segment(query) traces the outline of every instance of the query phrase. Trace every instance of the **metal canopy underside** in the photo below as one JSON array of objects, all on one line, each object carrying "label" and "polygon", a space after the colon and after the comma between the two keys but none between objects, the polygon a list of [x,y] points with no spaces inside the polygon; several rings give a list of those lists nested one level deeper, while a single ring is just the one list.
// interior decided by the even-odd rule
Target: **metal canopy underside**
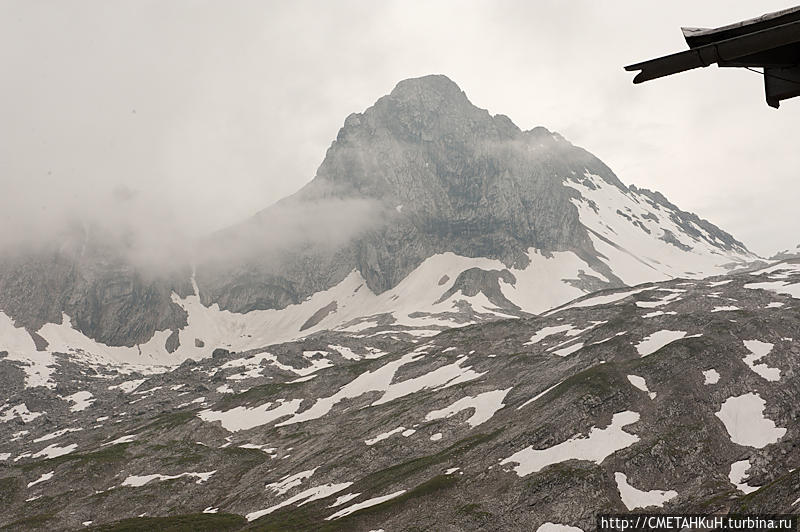
[{"label": "metal canopy underside", "polygon": [[777,108],[780,101],[800,95],[800,6],[764,15],[760,17],[713,29],[683,28],[683,34],[690,49],[677,53],[624,67],[628,71],[640,71],[634,78],[634,84],[713,64],[723,67],[759,67],[764,69],[766,98],[769,105]]}]

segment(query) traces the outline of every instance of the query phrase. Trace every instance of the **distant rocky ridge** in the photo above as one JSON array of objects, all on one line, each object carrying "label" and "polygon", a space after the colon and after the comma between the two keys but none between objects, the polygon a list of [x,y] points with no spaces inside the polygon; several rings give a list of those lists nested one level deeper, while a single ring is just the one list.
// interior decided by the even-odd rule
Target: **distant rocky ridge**
[{"label": "distant rocky ridge", "polygon": [[58,243],[14,250],[5,250],[0,257],[0,310],[10,316],[37,339],[36,331],[47,323],[61,323],[63,312],[70,316],[75,327],[91,338],[108,345],[131,346],[148,341],[156,330],[178,330],[186,325],[186,312],[171,300],[171,293],[186,295],[191,294],[190,267],[177,265],[174,271],[153,272],[133,265],[119,250],[119,243],[88,235],[84,226],[71,226],[53,239]]},{"label": "distant rocky ridge", "polygon": [[[87,253],[78,235],[71,247],[17,255],[0,261],[0,309],[35,337],[45,323],[60,323],[65,313],[82,334],[107,346],[141,346],[166,331],[155,356],[177,363],[185,356],[208,356],[213,348],[234,345],[230,338],[222,346],[191,333],[186,298],[197,296],[205,308],[248,315],[257,311],[288,310],[292,320],[273,317],[259,323],[276,332],[272,341],[282,341],[342,325],[358,316],[342,302],[345,285],[371,293],[372,311],[398,323],[424,308],[423,315],[458,312],[458,297],[481,297],[492,304],[470,308],[469,316],[493,308],[506,314],[536,313],[597,289],[681,276],[696,277],[718,273],[755,258],[739,241],[710,223],[677,208],[659,193],[623,185],[608,167],[591,154],[542,127],[523,132],[507,118],[475,107],[457,85],[442,75],[406,80],[364,112],[348,116],[313,180],[300,191],[246,221],[207,238],[198,247],[193,281],[189,264],[177,264],[170,273],[147,274],[128,263],[101,240],[90,240],[98,249]],[[386,296],[402,285],[406,302],[401,316]],[[415,286],[405,280],[428,276],[450,281]],[[230,317],[210,317],[211,310],[197,309],[211,322]],[[427,308],[439,301],[447,308]],[[468,318],[450,316],[459,324]]]},{"label": "distant rocky ridge", "polygon": [[770,258],[770,260],[783,260],[795,258],[800,258],[800,244],[793,249],[788,249],[780,251]]}]

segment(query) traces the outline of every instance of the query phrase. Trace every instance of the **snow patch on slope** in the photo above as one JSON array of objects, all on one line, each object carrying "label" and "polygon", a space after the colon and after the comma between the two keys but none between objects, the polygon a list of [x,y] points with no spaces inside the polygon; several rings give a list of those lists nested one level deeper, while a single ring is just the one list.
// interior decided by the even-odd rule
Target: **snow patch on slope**
[{"label": "snow patch on slope", "polygon": [[731,483],[744,493],[747,494],[751,493],[759,489],[758,487],[750,486],[745,482],[742,482],[745,477],[747,472],[750,468],[750,464],[749,460],[742,460],[733,463],[730,468],[729,479]]},{"label": "snow patch on slope", "polygon": [[474,409],[474,414],[465,421],[473,428],[487,421],[499,410],[504,407],[503,400],[511,388],[503,390],[498,390],[486,392],[473,397],[468,396],[457,401],[444,409],[432,411],[425,416],[425,420],[428,421],[450,417],[465,409]]},{"label": "snow patch on slope", "polygon": [[687,333],[683,331],[660,330],[650,335],[637,344],[636,348],[641,357],[647,356],[657,351],[672,342],[685,338],[699,337],[699,334],[686,337]]},{"label": "snow patch on slope", "polygon": [[771,291],[780,294],[786,294],[796,299],[800,299],[800,283],[789,283],[785,281],[771,281],[767,282],[751,283],[744,285],[744,288],[751,289],[761,289]]},{"label": "snow patch on slope", "polygon": [[536,532],[584,532],[583,529],[577,527],[549,522],[546,522],[537,528]]},{"label": "snow patch on slope", "polygon": [[62,398],[74,404],[69,408],[73,412],[77,412],[82,411],[89,407],[94,401],[93,394],[88,391],[80,391]]},{"label": "snow patch on slope", "polygon": [[384,496],[372,498],[345,508],[337,512],[326,518],[328,520],[338,519],[362,509],[377,505],[392,499],[398,497],[406,492],[406,490],[400,490]]},{"label": "snow patch on slope", "polygon": [[713,369],[706,370],[702,372],[704,376],[704,384],[707,385],[716,384],[720,378],[720,374],[716,370],[712,368]]},{"label": "snow patch on slope", "polygon": [[296,399],[288,401],[281,399],[252,408],[241,406],[226,411],[204,410],[197,414],[207,422],[220,421],[225,429],[231,431],[245,430],[270,423],[282,417],[292,416],[275,426],[282,426],[305,422],[323,417],[337,404],[346,399],[356,398],[370,392],[382,392],[382,396],[371,404],[373,406],[383,404],[398,398],[426,389],[445,388],[475,379],[483,375],[462,364],[467,360],[466,356],[459,357],[455,362],[438,368],[426,374],[399,382],[393,382],[395,374],[400,367],[413,362],[424,356],[421,351],[409,353],[398,359],[390,362],[375,370],[363,373],[344,386],[334,395],[316,400],[311,407],[298,413],[303,399]]},{"label": "snow patch on slope", "polygon": [[753,371],[768,381],[776,381],[780,380],[780,369],[770,367],[765,364],[756,364],[757,361],[766,356],[772,351],[773,344],[756,340],[743,340],[745,346],[752,354],[745,356],[743,360],[748,366]]},{"label": "snow patch on slope", "polygon": [[741,445],[762,448],[777,441],[785,435],[787,429],[778,427],[773,421],[766,418],[763,414],[766,403],[758,394],[748,393],[743,395],[729,398],[723,403],[720,410],[715,414],[723,423],[733,442]]},{"label": "snow patch on slope", "polygon": [[627,375],[627,379],[633,386],[642,391],[648,393],[649,399],[654,399],[657,394],[649,390],[645,379],[642,377],[634,375]]},{"label": "snow patch on slope", "polygon": [[301,506],[310,502],[330,496],[345,489],[354,483],[351,482],[345,482],[347,483],[327,484],[307,489],[280,503],[266,509],[246,514],[246,520],[252,521],[277,510],[283,507],[291,505],[297,502],[302,501],[298,506]]},{"label": "snow patch on slope", "polygon": [[216,411],[208,409],[199,412],[198,416],[204,421],[209,422],[220,421],[223,428],[231,432],[246,430],[272,422],[283,417],[295,414],[302,403],[302,399],[296,399],[289,401],[279,400],[267,403],[252,408],[241,406],[225,411]]},{"label": "snow patch on slope", "polygon": [[29,411],[25,403],[21,403],[8,409],[7,405],[0,406],[0,422],[7,422],[15,418],[19,418],[24,423],[28,423],[35,419],[43,414],[42,412],[33,412]]},{"label": "snow patch on slope", "polygon": [[209,480],[209,478],[216,472],[216,470],[208,472],[188,472],[175,475],[167,475],[155,474],[140,476],[130,474],[120,486],[139,487],[143,486],[152,481],[157,481],[172,480],[184,477],[192,477],[197,478],[195,484],[201,484]]},{"label": "snow patch on slope", "polygon": [[664,503],[679,495],[675,490],[664,491],[658,490],[642,491],[630,485],[625,474],[620,472],[615,472],[615,479],[622,501],[629,510],[633,510],[639,508],[644,508],[652,506],[663,507]]},{"label": "snow patch on slope", "polygon": [[616,451],[627,447],[639,441],[639,436],[621,430],[626,426],[637,422],[640,417],[639,413],[631,411],[624,411],[614,414],[610,425],[603,429],[592,427],[587,437],[575,436],[566,441],[551,447],[541,450],[534,449],[530,446],[502,460],[500,464],[515,463],[519,464],[514,468],[518,476],[522,477],[540,470],[549,465],[575,459],[592,461],[599,464]]}]

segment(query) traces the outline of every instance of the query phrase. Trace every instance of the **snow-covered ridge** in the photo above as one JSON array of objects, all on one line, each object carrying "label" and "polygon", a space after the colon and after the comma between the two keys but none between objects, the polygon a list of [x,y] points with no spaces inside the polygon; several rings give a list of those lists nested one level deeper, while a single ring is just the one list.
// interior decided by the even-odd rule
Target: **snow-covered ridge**
[{"label": "snow-covered ridge", "polygon": [[580,180],[567,180],[564,185],[574,189],[580,193],[581,199],[573,199],[572,203],[578,208],[581,223],[590,231],[590,237],[596,250],[602,254],[601,259],[608,264],[617,276],[629,285],[678,277],[691,278],[700,278],[729,271],[729,264],[743,264],[758,258],[743,249],[725,249],[726,244],[698,225],[688,221],[698,236],[690,235],[674,221],[680,214],[667,205],[659,205],[648,196],[634,189],[625,191],[609,183],[602,178],[587,171]]},{"label": "snow-covered ridge", "polygon": [[[471,296],[452,290],[460,274],[470,269],[511,273],[497,280],[500,296],[526,313],[539,314],[586,295],[593,286],[613,286],[621,281],[631,285],[679,277],[698,278],[727,272],[731,264],[741,264],[754,258],[745,250],[729,244],[690,220],[694,233],[688,235],[676,221],[680,213],[633,189],[625,190],[587,171],[581,178],[565,180],[564,185],[577,191],[580,196],[572,200],[598,254],[593,267],[573,251],[547,252],[533,248],[527,249],[529,264],[522,269],[510,268],[497,259],[461,256],[448,252],[431,255],[396,286],[380,294],[374,293],[356,269],[330,289],[317,292],[299,303],[280,309],[237,313],[222,309],[216,304],[203,306],[194,274],[191,279],[194,294],[183,297],[172,293],[172,301],[186,311],[188,324],[178,331],[179,347],[171,353],[166,348],[172,330],[157,331],[148,342],[130,347],[112,347],[93,340],[73,328],[71,317],[64,313],[60,324],[48,323],[35,332],[49,344],[44,351],[38,351],[31,335],[0,311],[0,350],[9,351],[9,359],[24,362],[29,386],[50,385],[55,353],[65,353],[90,364],[124,366],[137,371],[153,371],[155,366],[173,366],[187,359],[207,358],[216,347],[241,352],[302,338],[324,330],[336,330],[350,334],[366,336],[381,324],[377,334],[407,333],[418,337],[435,335],[442,330],[486,320],[515,317],[514,312],[491,301],[482,290]],[[671,293],[660,301],[640,304],[660,307],[681,296]],[[751,288],[774,288],[755,282]],[[787,284],[782,279],[773,284]],[[589,302],[576,302],[577,307]]]},{"label": "snow-covered ridge", "polygon": [[[475,321],[456,317],[460,305],[468,304],[475,314],[490,319],[514,317],[497,308],[481,291],[472,297],[458,292],[439,302],[461,272],[469,269],[498,270],[507,269],[502,262],[494,259],[464,257],[444,252],[428,258],[396,287],[381,294],[373,294],[359,272],[354,271],[334,287],[316,293],[301,303],[278,310],[257,310],[244,314],[222,310],[215,304],[203,306],[198,292],[183,298],[173,293],[172,300],[186,311],[188,324],[179,331],[180,346],[172,354],[167,351],[166,344],[171,331],[159,331],[147,343],[129,347],[112,347],[88,338],[73,327],[70,317],[64,313],[60,324],[48,323],[36,332],[49,343],[46,351],[38,351],[31,336],[24,328],[16,327],[10,317],[0,311],[0,349],[9,351],[9,358],[27,364],[28,386],[50,385],[55,353],[65,353],[91,364],[132,365],[136,371],[146,371],[147,366],[172,366],[187,360],[208,357],[214,348],[220,347],[235,351],[242,351],[298,339],[323,330],[336,330],[358,334],[378,325],[370,316],[390,315],[397,330],[423,336],[434,334],[447,328],[466,325]],[[572,252],[555,253],[547,256],[531,248],[528,253],[531,263],[523,270],[510,270],[516,279],[514,283],[499,282],[503,295],[526,312],[537,313],[585,294],[570,283],[586,272],[602,278]],[[313,325],[308,327],[309,318],[334,302],[336,307]],[[450,282],[441,284],[446,277]]]},{"label": "snow-covered ridge", "polygon": [[[471,297],[457,291],[445,300],[439,301],[461,272],[473,268],[501,271],[508,270],[500,260],[464,257],[450,253],[443,253],[428,258],[396,287],[381,294],[373,294],[358,271],[354,271],[334,287],[316,293],[301,303],[278,310],[257,310],[241,314],[202,304],[198,292],[183,298],[173,293],[173,301],[188,312],[188,324],[179,331],[180,344],[176,351],[169,353],[165,347],[171,331],[158,331],[148,342],[131,347],[112,347],[88,338],[73,327],[70,317],[64,313],[61,324],[48,323],[35,332],[49,343],[45,351],[38,351],[32,337],[25,329],[15,326],[11,318],[0,311],[0,350],[8,351],[9,359],[22,361],[28,376],[28,386],[50,385],[55,353],[64,353],[90,364],[125,366],[140,372],[164,371],[156,366],[173,366],[187,359],[206,358],[217,346],[239,352],[272,344],[295,340],[323,330],[338,330],[356,335],[378,326],[377,316],[389,315],[394,322],[381,331],[404,331],[413,335],[428,336],[445,329],[475,323],[458,316],[460,305],[467,304],[476,315],[491,319],[514,317],[495,306],[481,291]],[[585,291],[574,285],[581,276],[591,275],[603,281],[608,280],[572,252],[559,252],[546,255],[534,249],[529,249],[530,264],[523,270],[509,269],[516,281],[510,283],[498,280],[502,295],[525,312],[540,313],[585,295]],[[309,318],[334,302],[336,307],[311,326],[307,326]],[[611,294],[610,299],[620,298],[618,294]]]}]

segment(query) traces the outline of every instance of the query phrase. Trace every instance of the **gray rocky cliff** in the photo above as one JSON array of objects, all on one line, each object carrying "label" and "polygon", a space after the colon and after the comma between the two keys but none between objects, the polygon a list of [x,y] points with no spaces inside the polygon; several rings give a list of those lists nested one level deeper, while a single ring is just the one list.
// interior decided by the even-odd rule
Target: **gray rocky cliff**
[{"label": "gray rocky cliff", "polygon": [[173,292],[185,295],[191,290],[188,267],[183,266],[168,274],[151,272],[146,268],[136,267],[116,245],[94,238],[85,238],[81,230],[73,228],[63,234],[57,243],[49,243],[4,254],[0,260],[0,309],[15,320],[17,326],[23,326],[36,338],[35,332],[46,323],[62,323],[62,314],[66,313],[72,321],[72,325],[89,337],[111,346],[131,346],[148,341],[157,330],[178,329],[186,324],[186,312],[170,300]]},{"label": "gray rocky cliff", "polygon": [[[213,257],[197,271],[206,303],[219,302],[222,308],[239,311],[257,308],[282,308],[343,279],[351,270],[358,270],[376,294],[394,287],[428,256],[449,251],[463,256],[496,258],[510,267],[524,268],[530,262],[525,252],[532,247],[546,251],[571,250],[615,279],[599,261],[571,200],[577,193],[562,183],[589,170],[617,187],[626,188],[599,159],[543,128],[522,131],[503,115],[493,116],[473,105],[455,83],[442,75],[406,80],[364,112],[348,116],[313,180],[297,194],[273,207],[279,210],[299,210],[315,216],[312,206],[351,201],[370,206],[361,231],[352,232],[353,237],[307,261],[308,254],[297,253],[302,244],[284,244],[280,259],[274,259],[274,248],[258,250],[258,244],[247,246],[249,266],[232,269],[217,266]],[[231,240],[244,240],[241,235],[270,230],[271,208],[241,226],[223,232],[217,239],[224,250]],[[269,297],[242,289],[252,285],[255,277],[268,289]],[[330,220],[318,219],[316,223],[325,224]]]},{"label": "gray rocky cliff", "polygon": [[[598,290],[623,284],[591,242],[598,234],[582,225],[575,202],[583,199],[570,183],[592,188],[598,180],[625,194],[635,192],[655,209],[666,211],[682,233],[706,240],[722,254],[729,250],[748,253],[740,242],[706,221],[678,209],[658,193],[624,186],[609,168],[595,156],[542,127],[522,132],[506,115],[493,115],[473,105],[461,89],[446,76],[435,75],[403,81],[363,113],[349,115],[328,151],[314,179],[294,195],[276,203],[246,221],[205,238],[196,245],[196,277],[202,303],[241,313],[262,309],[282,309],[338,284],[352,271],[360,272],[368,289],[379,294],[395,287],[426,259],[442,252],[500,260],[508,269],[527,267],[530,247],[545,255],[569,250],[604,277],[576,278],[572,285]],[[0,258],[0,309],[32,332],[46,322],[60,322],[65,311],[82,333],[105,344],[131,346],[149,340],[157,330],[178,330],[187,323],[184,311],[171,300],[173,291],[182,297],[193,293],[187,256],[177,253],[167,270],[147,271],[114,245],[95,238],[87,248],[81,234],[70,234],[65,242],[33,251],[17,251]],[[661,239],[683,250],[687,246],[675,234],[665,233]],[[177,336],[172,335],[166,350],[175,351]],[[647,232],[642,220],[629,218]],[[483,275],[475,271],[472,282]]]}]

